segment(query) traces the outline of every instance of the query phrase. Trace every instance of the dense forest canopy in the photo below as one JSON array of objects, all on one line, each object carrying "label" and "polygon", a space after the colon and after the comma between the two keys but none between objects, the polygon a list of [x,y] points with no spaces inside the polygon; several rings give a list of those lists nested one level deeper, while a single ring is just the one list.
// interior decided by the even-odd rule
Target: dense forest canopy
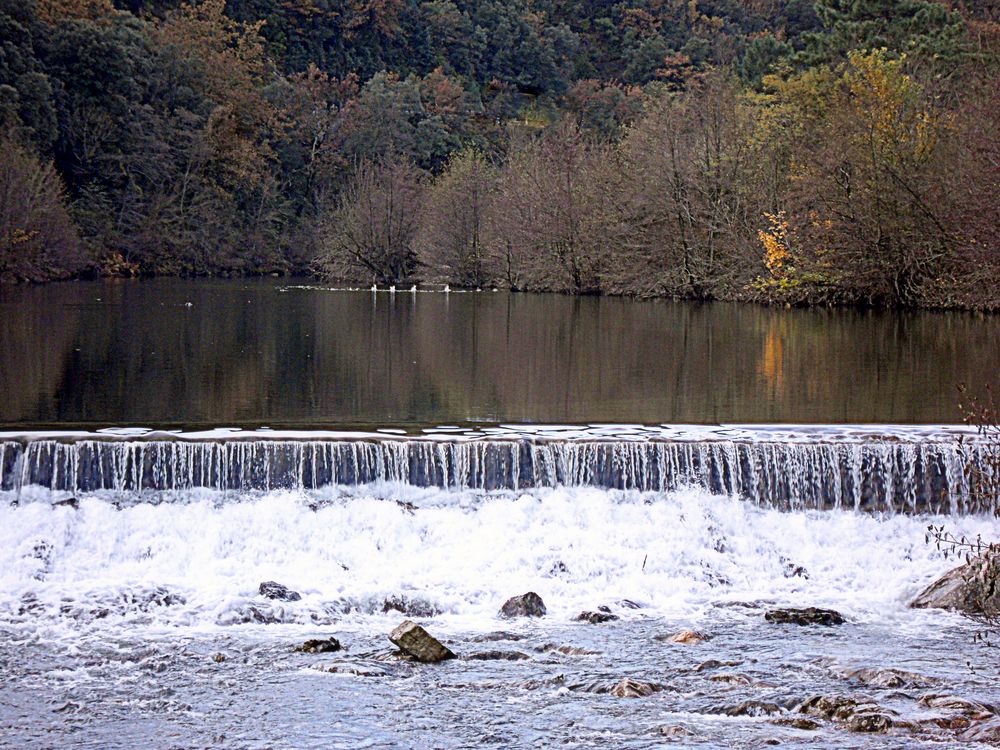
[{"label": "dense forest canopy", "polygon": [[991,3],[924,0],[642,0],[631,2],[510,0],[0,0],[0,279],[44,280],[81,274],[221,274],[314,272],[350,282],[392,284],[434,281],[469,287],[887,305],[995,307],[1000,299],[1000,11]]}]

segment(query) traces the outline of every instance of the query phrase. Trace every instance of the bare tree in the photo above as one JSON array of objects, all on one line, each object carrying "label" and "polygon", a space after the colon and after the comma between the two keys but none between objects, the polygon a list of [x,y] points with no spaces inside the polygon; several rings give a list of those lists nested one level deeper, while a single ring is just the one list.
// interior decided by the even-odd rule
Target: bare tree
[{"label": "bare tree", "polygon": [[612,157],[610,148],[589,143],[574,123],[565,122],[540,138],[531,139],[515,146],[501,175],[491,217],[492,251],[502,260],[509,287],[589,294],[602,291],[602,278],[610,249],[607,234],[609,224],[603,214],[606,167]]},{"label": "bare tree", "polygon": [[341,196],[336,208],[321,220],[321,252],[318,262],[320,272],[330,278],[368,283],[394,284],[410,278],[416,267],[417,256],[415,246],[423,187],[420,172],[407,161],[362,162]]},{"label": "bare tree", "polygon": [[710,76],[696,82],[683,94],[666,93],[651,102],[649,114],[629,132],[622,146],[622,175],[618,190],[623,231],[621,244],[623,259],[610,283],[614,289],[644,294],[707,298],[750,279],[759,261],[756,243],[757,224],[772,199],[766,180],[768,162],[761,150],[750,108],[743,104],[734,86],[722,76]]},{"label": "bare tree", "polygon": [[452,158],[445,170],[428,189],[423,206],[417,244],[420,263],[426,268],[430,278],[470,288],[482,287],[496,283],[503,276],[500,256],[487,244],[487,211],[495,192],[497,177],[496,169],[480,151],[469,149],[461,152]]}]

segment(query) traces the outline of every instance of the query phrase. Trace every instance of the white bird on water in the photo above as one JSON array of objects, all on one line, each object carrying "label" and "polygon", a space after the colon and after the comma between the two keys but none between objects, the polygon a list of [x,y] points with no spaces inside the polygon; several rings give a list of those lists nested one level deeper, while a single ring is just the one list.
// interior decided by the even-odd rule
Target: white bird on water
[{"label": "white bird on water", "polygon": [[372,293],[373,292],[377,292],[377,285],[375,284],[373,284],[371,288]]},{"label": "white bird on water", "polygon": [[449,285],[446,284],[443,291],[446,293],[450,293],[450,289]]},{"label": "white bird on water", "polygon": [[396,289],[395,285],[391,285],[389,288],[389,292],[392,294],[395,294],[396,290]]},{"label": "white bird on water", "polygon": [[411,287],[410,291],[411,293],[415,293],[419,290],[417,290],[417,285],[415,284],[414,283]]}]

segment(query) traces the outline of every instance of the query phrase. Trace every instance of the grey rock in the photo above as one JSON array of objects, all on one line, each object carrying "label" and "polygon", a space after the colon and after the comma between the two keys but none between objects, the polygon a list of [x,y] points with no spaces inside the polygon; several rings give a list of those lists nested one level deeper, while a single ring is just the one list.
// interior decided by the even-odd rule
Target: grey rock
[{"label": "grey rock", "polygon": [[940,608],[958,611],[966,615],[993,616],[1000,615],[1000,551],[982,553],[965,564],[950,571],[927,588],[911,602],[910,606],[916,608]]},{"label": "grey rock", "polygon": [[259,586],[259,593],[266,598],[288,602],[297,601],[301,600],[301,596],[299,593],[289,589],[288,587],[273,581],[264,581]]},{"label": "grey rock", "polygon": [[543,616],[548,612],[541,597],[536,592],[528,592],[526,593],[509,599],[504,603],[499,612],[499,616],[503,618],[508,619],[519,617],[539,617]]},{"label": "grey rock", "polygon": [[326,639],[310,639],[294,649],[295,652],[306,653],[327,653],[339,651],[343,648],[336,638],[331,637]]},{"label": "grey rock", "polygon": [[769,716],[781,713],[781,707],[774,703],[755,700],[747,700],[735,706],[726,707],[720,711],[727,716],[747,716],[756,717]]},{"label": "grey rock", "polygon": [[819,729],[821,725],[817,722],[810,719],[798,717],[780,717],[782,718],[772,719],[770,723],[780,726],[785,726],[807,731],[814,731]]},{"label": "grey rock", "polygon": [[877,711],[866,711],[856,713],[848,718],[845,726],[849,731],[863,733],[884,733],[890,730],[893,726],[893,718],[889,715],[883,712]]},{"label": "grey rock", "polygon": [[394,595],[386,598],[383,602],[382,607],[382,612],[387,613],[391,611],[396,611],[409,617],[428,618],[437,616],[441,614],[441,610],[437,607],[433,603],[423,599]]},{"label": "grey rock", "polygon": [[583,622],[587,622],[591,624],[598,624],[612,621],[619,620],[619,616],[603,611],[585,611],[578,614],[573,620]]},{"label": "grey rock", "polygon": [[801,626],[816,625],[831,626],[843,624],[845,620],[841,614],[833,610],[822,609],[812,607],[808,608],[786,608],[770,610],[765,613],[765,620],[772,623],[781,624],[795,624]]},{"label": "grey rock", "polygon": [[518,661],[531,659],[529,655],[518,651],[488,650],[490,651],[477,652],[464,657],[469,660],[488,661]]},{"label": "grey rock", "polygon": [[866,668],[849,671],[845,676],[849,679],[866,686],[880,688],[897,688],[906,687],[915,688],[926,687],[933,684],[934,680],[915,673],[893,668]]},{"label": "grey rock", "polygon": [[455,658],[455,654],[427,632],[424,628],[409,620],[405,620],[391,632],[388,639],[404,652],[416,660],[425,663],[434,663],[449,659]]}]

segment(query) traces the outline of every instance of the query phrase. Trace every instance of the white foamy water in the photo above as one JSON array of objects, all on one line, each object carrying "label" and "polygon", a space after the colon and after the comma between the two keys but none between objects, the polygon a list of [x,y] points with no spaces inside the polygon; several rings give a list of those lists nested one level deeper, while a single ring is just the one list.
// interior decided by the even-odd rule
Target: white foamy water
[{"label": "white foamy water", "polygon": [[[143,627],[222,628],[254,621],[253,611],[277,622],[306,624],[375,617],[371,627],[381,628],[381,603],[394,594],[427,603],[440,611],[443,628],[495,628],[497,607],[509,596],[533,589],[543,597],[553,619],[567,621],[579,611],[628,599],[643,606],[631,616],[683,616],[695,619],[714,603],[759,600],[802,606],[830,606],[863,621],[913,621],[916,615],[905,606],[909,598],[953,564],[923,540],[929,517],[879,516],[840,511],[785,513],[692,489],[668,493],[640,493],[581,488],[486,494],[384,485],[242,496],[202,490],[117,508],[111,495],[82,496],[79,509],[52,506],[47,492],[26,492],[19,506],[0,505],[0,617],[22,628],[63,626],[68,634],[80,628]],[[968,516],[943,520],[955,533],[991,535],[997,528],[991,518]],[[274,602],[258,597],[257,586],[264,580],[276,580],[303,594],[299,602]]]}]

